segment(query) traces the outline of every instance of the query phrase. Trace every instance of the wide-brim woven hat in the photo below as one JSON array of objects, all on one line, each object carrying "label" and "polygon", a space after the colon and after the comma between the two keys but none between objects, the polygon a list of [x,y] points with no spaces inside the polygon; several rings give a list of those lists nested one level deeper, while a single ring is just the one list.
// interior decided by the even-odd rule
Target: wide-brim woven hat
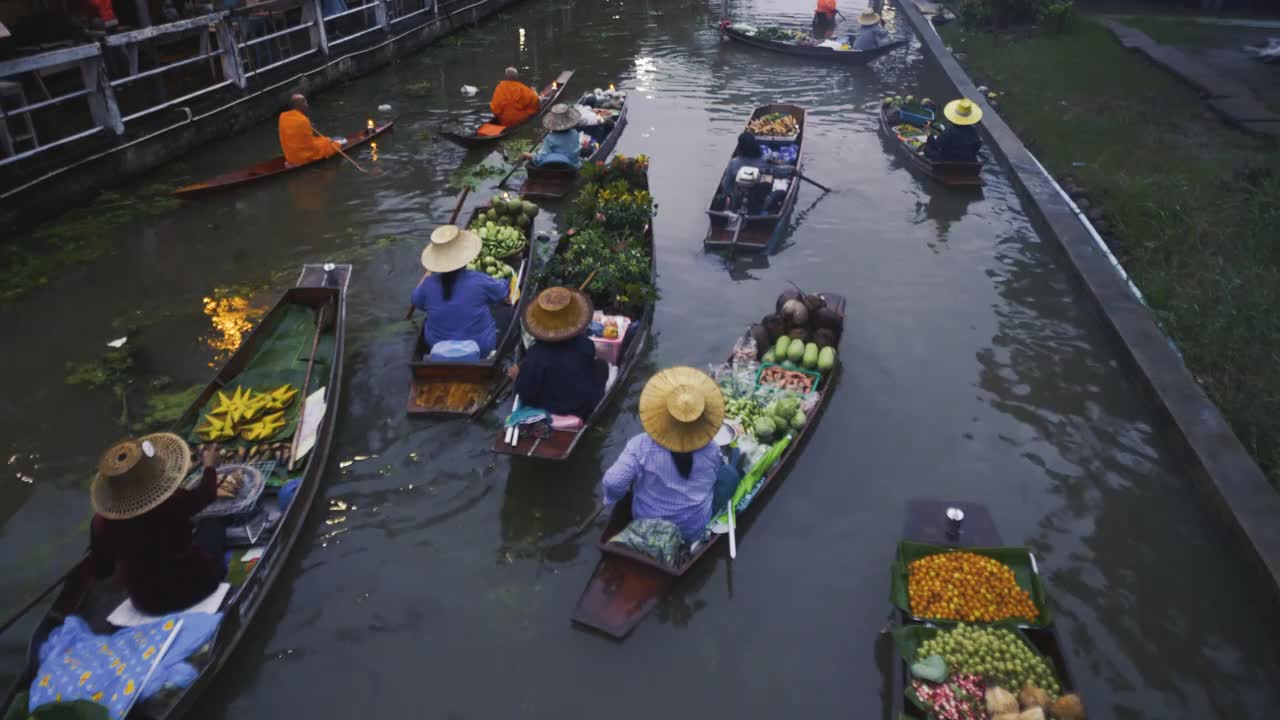
[{"label": "wide-brim woven hat", "polygon": [[871,26],[879,24],[881,21],[881,17],[878,13],[871,11],[864,11],[858,15],[857,21],[860,26]]},{"label": "wide-brim woven hat", "polygon": [[479,256],[484,242],[477,234],[454,225],[442,225],[432,232],[429,243],[421,255],[421,264],[427,271],[440,273],[449,272],[462,268]]},{"label": "wide-brim woven hat", "polygon": [[541,291],[533,302],[528,304],[524,311],[523,322],[525,330],[537,340],[548,342],[556,342],[569,339],[579,334],[590,323],[593,313],[593,308],[590,298],[583,292],[563,287],[551,287]]},{"label": "wide-brim woven hat", "polygon": [[645,386],[640,397],[639,412],[642,425],[651,438],[661,446],[674,452],[691,452],[706,446],[719,431],[724,418],[724,398],[716,382],[703,372],[691,367],[679,366],[662,371],[653,377]]},{"label": "wide-brim woven hat", "polygon": [[956,125],[971,125],[976,124],[981,120],[983,112],[977,104],[966,98],[960,98],[949,102],[944,108],[943,114],[950,122]]},{"label": "wide-brim woven hat", "polygon": [[171,433],[158,433],[119,442],[107,450],[100,459],[98,470],[91,487],[91,502],[96,512],[105,518],[118,520],[136,517],[160,505],[176,491],[190,470],[191,462],[189,445],[179,436]]},{"label": "wide-brim woven hat", "polygon": [[576,127],[581,119],[581,113],[574,107],[561,103],[553,105],[541,121],[545,128],[553,132],[562,131]]}]

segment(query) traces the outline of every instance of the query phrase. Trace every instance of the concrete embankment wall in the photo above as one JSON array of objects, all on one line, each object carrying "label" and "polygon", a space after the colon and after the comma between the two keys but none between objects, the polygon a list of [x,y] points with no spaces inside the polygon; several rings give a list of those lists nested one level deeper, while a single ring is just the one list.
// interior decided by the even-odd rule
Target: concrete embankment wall
[{"label": "concrete embankment wall", "polygon": [[[1007,169],[1027,208],[1040,223],[1044,235],[1054,238],[1063,250],[1069,267],[1074,271],[1086,298],[1092,302],[1143,386],[1167,421],[1168,432],[1186,449],[1185,460],[1189,473],[1231,530],[1256,573],[1260,598],[1266,607],[1280,610],[1280,497],[1233,432],[1226,419],[1196,381],[1150,311],[1135,294],[1110,257],[1075,214],[1044,169],[990,104],[979,94],[973,81],[950,53],[930,23],[909,0],[901,3],[903,13],[920,36],[926,56],[937,62],[961,95],[978,100],[984,112],[982,124],[989,146]],[[1171,548],[1167,561],[1177,563],[1177,548]],[[1185,528],[1186,533],[1196,533],[1198,528]],[[1270,618],[1280,628],[1280,617]]]},{"label": "concrete embankment wall", "polygon": [[0,224],[6,236],[83,201],[97,191],[114,186],[179,157],[203,143],[233,136],[279,113],[292,92],[313,93],[340,82],[364,75],[425,47],[440,38],[471,26],[520,0],[479,0],[391,33],[370,34],[347,47],[279,69],[242,89],[228,88],[188,106],[169,109],[166,122],[139,132],[65,148],[36,167],[3,169],[8,176],[0,186]]}]

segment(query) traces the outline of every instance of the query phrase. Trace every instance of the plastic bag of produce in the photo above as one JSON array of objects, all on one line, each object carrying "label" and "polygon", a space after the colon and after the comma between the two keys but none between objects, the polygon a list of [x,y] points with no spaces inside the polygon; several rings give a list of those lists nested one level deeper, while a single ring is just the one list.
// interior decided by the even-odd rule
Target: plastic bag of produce
[{"label": "plastic bag of produce", "polygon": [[748,395],[753,392],[755,385],[755,377],[758,371],[758,363],[754,359],[745,361],[735,360],[733,363],[733,373],[737,389],[739,395]]},{"label": "plastic bag of produce", "polygon": [[799,405],[799,409],[807,415],[812,415],[813,410],[816,408],[821,395],[817,392],[810,392],[801,397]]}]

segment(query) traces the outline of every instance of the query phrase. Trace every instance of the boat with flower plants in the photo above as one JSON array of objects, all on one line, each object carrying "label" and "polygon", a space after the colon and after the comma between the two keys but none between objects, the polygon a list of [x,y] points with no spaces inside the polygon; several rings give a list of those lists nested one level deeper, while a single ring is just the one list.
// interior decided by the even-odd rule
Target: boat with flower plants
[{"label": "boat with flower plants", "polygon": [[[759,498],[773,488],[791,462],[798,456],[835,390],[840,366],[836,351],[844,326],[846,299],[835,293],[803,294],[789,289],[779,296],[774,311],[735,342],[726,362],[714,372],[725,400],[726,428],[722,428],[722,448],[734,447],[743,455],[745,472],[731,499],[734,518],[750,509]],[[572,614],[574,622],[618,639],[627,636],[656,606],[680,576],[686,575],[725,535],[736,532],[728,508],[715,508],[703,538],[693,543],[673,566],[614,541],[632,522],[630,494],[616,505],[597,543],[602,555]]]},{"label": "boat with flower plants", "polygon": [[[618,395],[637,364],[647,341],[657,297],[652,225],[655,207],[648,189],[648,158],[616,155],[607,163],[582,168],[583,186],[574,197],[567,212],[567,232],[527,295],[531,302],[542,289],[557,286],[583,289],[592,302],[601,334],[592,336],[598,356],[609,364],[609,378],[602,399],[590,415],[566,426],[540,422],[504,427],[499,431],[491,450],[498,453],[549,460],[563,460],[569,457],[592,427],[602,421],[604,412]],[[517,395],[504,414],[510,420],[521,404]],[[517,361],[526,347],[522,342],[516,346]]]},{"label": "boat with flower plants", "polygon": [[1034,554],[1028,548],[1004,546],[987,507],[976,503],[918,500],[908,503],[903,539],[891,570],[891,597],[896,607],[886,631],[892,643],[890,717],[926,720],[987,720],[998,717],[1056,720],[1083,720],[1085,715],[1048,608],[1047,594]]},{"label": "boat with flower plants", "polygon": [[949,187],[980,187],[982,183],[981,173],[983,162],[934,161],[924,155],[923,149],[928,137],[942,132],[941,124],[934,121],[936,109],[928,99],[917,100],[909,96],[889,96],[882,100],[879,115],[881,133],[912,170]]},{"label": "boat with flower plants", "polygon": [[809,59],[851,65],[866,64],[906,45],[908,41],[902,40],[894,41],[873,50],[858,51],[839,41],[825,41],[813,38],[809,33],[778,28],[760,28],[723,19],[719,27],[720,34],[726,39],[773,52]]},{"label": "boat with flower plants", "polygon": [[[112,717],[166,719],[190,713],[237,647],[266,600],[306,526],[305,521],[320,492],[341,398],[347,289],[351,265],[305,265],[295,287],[288,290],[236,350],[170,430],[187,439],[196,455],[190,480],[200,478],[198,443],[204,441],[210,419],[231,405],[248,409],[254,396],[283,409],[284,425],[220,439],[225,463],[218,470],[242,472],[258,481],[237,483],[241,498],[219,498],[201,512],[228,517],[227,542],[230,559],[222,600],[215,592],[209,613],[185,613],[186,629],[171,618],[163,624],[138,615],[119,579],[96,580],[94,563],[87,555],[61,581],[59,594],[32,634],[25,662],[4,702],[5,716],[26,718],[42,692],[54,692],[65,701],[83,700],[110,707]],[[72,677],[61,691],[52,677],[60,672],[64,650],[68,662],[108,671]],[[196,645],[182,636],[202,626],[211,638]],[[167,662],[185,666],[181,672],[148,672],[167,657]],[[65,706],[40,717],[87,717]],[[157,644],[143,651],[131,639],[143,633]],[[102,660],[114,651],[128,659]],[[278,446],[293,447],[291,456]]]},{"label": "boat with flower plants", "polygon": [[[596,105],[593,110],[611,124],[605,137],[595,145],[588,157],[584,159],[583,164],[601,165],[615,148],[627,123],[627,96],[610,85],[608,90],[595,93]],[[566,165],[550,165],[535,167],[530,163],[526,169],[527,177],[519,192],[523,198],[539,198],[558,199],[570,194],[579,176],[579,170]],[[586,133],[582,133],[583,138],[592,143]]]}]

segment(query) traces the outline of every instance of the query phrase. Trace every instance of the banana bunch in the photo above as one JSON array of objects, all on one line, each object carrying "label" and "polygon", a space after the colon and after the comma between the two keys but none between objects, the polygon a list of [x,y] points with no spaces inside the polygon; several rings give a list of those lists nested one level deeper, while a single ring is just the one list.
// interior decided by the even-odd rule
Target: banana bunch
[{"label": "banana bunch", "polygon": [[217,405],[204,416],[204,425],[197,427],[196,432],[205,442],[216,442],[232,439],[238,435],[247,441],[267,440],[286,425],[283,410],[291,404],[298,393],[298,389],[291,385],[286,384],[265,392],[256,392],[252,389],[238,386],[228,395],[222,391],[216,391]]}]

